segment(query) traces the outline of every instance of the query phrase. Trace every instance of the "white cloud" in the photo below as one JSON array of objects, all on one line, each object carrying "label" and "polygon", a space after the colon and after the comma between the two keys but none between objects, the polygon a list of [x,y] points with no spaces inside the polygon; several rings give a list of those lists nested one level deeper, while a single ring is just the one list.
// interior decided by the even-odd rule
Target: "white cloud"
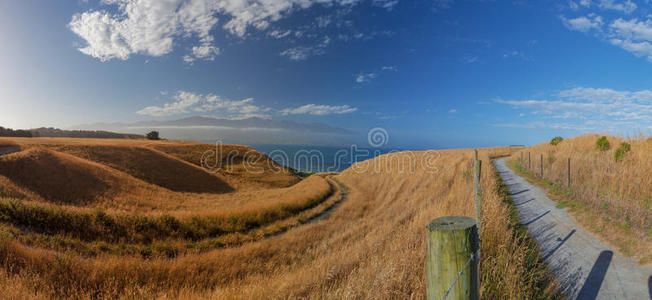
[{"label": "white cloud", "polygon": [[451,109],[447,112],[450,114],[456,114],[458,112],[457,109]]},{"label": "white cloud", "polygon": [[210,34],[218,22],[218,14],[226,20],[223,24],[223,28],[232,34],[243,38],[249,28],[263,30],[294,10],[310,8],[315,2],[327,5],[337,4],[349,7],[355,5],[360,0],[252,0],[248,1],[236,0],[102,0],[102,4],[110,6],[113,12],[102,10],[91,10],[74,15],[68,25],[69,29],[86,41],[86,45],[78,49],[83,53],[104,61],[115,59],[127,60],[133,54],[160,56],[171,52],[178,39],[196,37],[198,42],[192,49],[192,55],[183,58],[186,62],[196,59],[213,59],[219,53],[219,49],[213,45],[214,37]]},{"label": "white cloud", "polygon": [[361,73],[356,76],[356,82],[359,83],[364,83],[369,82],[373,79],[377,77],[377,74],[375,73]]},{"label": "white cloud", "polygon": [[397,0],[373,0],[372,3],[373,5],[378,6],[384,8],[389,11],[393,10],[394,6],[398,4],[399,1]]},{"label": "white cloud", "polygon": [[591,19],[584,16],[572,19],[568,19],[564,17],[561,17],[565,26],[570,29],[582,32],[587,32],[593,29],[598,29],[602,26],[603,22],[601,16],[596,16]]},{"label": "white cloud", "polygon": [[436,12],[442,10],[450,8],[450,6],[456,1],[454,0],[434,0],[433,3],[432,9]]},{"label": "white cloud", "polygon": [[273,30],[268,33],[268,35],[276,39],[280,39],[285,37],[291,34],[292,32],[292,30],[282,31],[277,30]]},{"label": "white cloud", "polygon": [[290,60],[299,61],[305,60],[313,56],[323,55],[325,53],[324,48],[326,48],[330,42],[330,39],[327,35],[319,44],[312,46],[299,46],[287,49],[281,52],[280,55],[283,56],[288,57]]},{"label": "white cloud", "polygon": [[252,117],[269,117],[270,108],[264,108],[253,104],[253,98],[248,98],[241,100],[224,100],[219,96],[212,94],[203,95],[184,91],[180,91],[172,97],[173,102],[166,103],[162,106],[150,106],[137,111],[138,114],[152,116],[168,116],[192,113],[198,113],[215,112],[220,113],[222,117],[236,119]]},{"label": "white cloud", "polygon": [[628,39],[639,40],[652,41],[652,20],[640,21],[634,19],[626,21],[620,18],[613,22],[610,26],[611,29],[613,29],[613,33],[623,38]]},{"label": "white cloud", "polygon": [[637,6],[636,4],[629,0],[624,1],[606,0],[600,0],[598,4],[598,7],[602,9],[613,10],[619,11],[624,13],[627,14],[632,13],[635,9],[636,11]]},{"label": "white cloud", "polygon": [[355,77],[355,81],[359,84],[371,82],[371,81],[376,78],[381,74],[379,73],[390,72],[397,72],[398,68],[395,66],[382,66],[378,71],[370,72],[361,72],[357,75]]},{"label": "white cloud", "polygon": [[624,0],[626,1],[618,0],[581,0],[577,3],[571,0],[569,3],[569,7],[573,10],[578,10],[580,7],[585,8],[589,8],[592,6],[602,10],[613,10],[618,11],[622,13],[629,14],[637,9],[637,5],[630,0]]},{"label": "white cloud", "polygon": [[525,126],[544,127],[556,129],[569,129],[587,131],[609,131],[618,132],[652,128],[652,90],[628,91],[621,91],[605,88],[589,88],[580,87],[564,90],[552,96],[557,99],[531,100],[495,100],[496,103],[509,105],[518,110],[526,110],[530,116],[531,123],[525,124],[500,124],[500,126]]},{"label": "white cloud", "polygon": [[295,108],[287,108],[280,111],[280,113],[284,115],[297,114],[323,115],[336,114],[344,114],[356,112],[357,108],[346,105],[337,106],[309,104]]},{"label": "white cloud", "polygon": [[171,101],[160,106],[149,106],[137,111],[138,114],[143,115],[159,117],[196,113],[200,113],[204,114],[209,113],[217,114],[220,118],[239,119],[254,117],[265,118],[271,118],[273,114],[289,115],[296,114],[324,115],[335,114],[345,114],[357,111],[357,108],[346,105],[337,106],[309,104],[294,108],[288,108],[277,111],[254,104],[254,98],[247,98],[240,100],[226,100],[215,94],[201,94],[183,91],[179,91],[171,97]]},{"label": "white cloud", "polygon": [[652,45],[648,42],[635,42],[628,40],[615,39],[611,39],[610,42],[614,45],[618,46],[625,50],[630,52],[637,56],[642,57],[647,57],[648,61],[652,62]]},{"label": "white cloud", "polygon": [[586,33],[592,31],[595,36],[623,49],[639,57],[646,57],[648,61],[652,62],[652,20],[649,14],[644,21],[636,18],[626,20],[622,18],[618,18],[604,25],[603,18],[594,14],[589,14],[588,17],[580,17],[572,19],[568,19],[562,16],[561,18],[565,26],[572,30],[580,31]]},{"label": "white cloud", "polygon": [[214,46],[210,45],[202,45],[198,46],[193,46],[192,51],[193,55],[197,58],[199,59],[210,60],[210,61],[214,60],[215,56],[220,54],[220,49]]},{"label": "white cloud", "polygon": [[331,22],[332,21],[330,16],[320,16],[316,18],[318,28],[326,28]]}]

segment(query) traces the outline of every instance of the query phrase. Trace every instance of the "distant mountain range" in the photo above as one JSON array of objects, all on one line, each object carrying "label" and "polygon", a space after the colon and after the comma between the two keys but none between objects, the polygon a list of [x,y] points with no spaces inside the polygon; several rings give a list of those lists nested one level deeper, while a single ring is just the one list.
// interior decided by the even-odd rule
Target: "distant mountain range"
[{"label": "distant mountain range", "polygon": [[346,129],[335,127],[322,123],[304,123],[286,120],[263,119],[255,117],[236,120],[197,116],[173,120],[162,120],[142,121],[131,123],[104,123],[84,124],[70,127],[70,129],[97,130],[143,134],[153,130],[159,131],[162,138],[200,141],[205,142],[221,139],[226,143],[255,144],[307,144],[338,145],[353,142],[355,132]]},{"label": "distant mountain range", "polygon": [[158,127],[162,128],[169,127],[211,127],[241,129],[253,129],[257,128],[264,129],[280,129],[305,132],[342,134],[353,134],[353,132],[345,129],[335,127],[322,123],[303,123],[286,120],[280,120],[266,119],[255,117],[237,120],[197,116],[173,120],[163,120],[143,121],[132,123],[103,123],[85,124],[74,126],[70,129],[101,130],[106,130],[116,128],[151,128]]}]

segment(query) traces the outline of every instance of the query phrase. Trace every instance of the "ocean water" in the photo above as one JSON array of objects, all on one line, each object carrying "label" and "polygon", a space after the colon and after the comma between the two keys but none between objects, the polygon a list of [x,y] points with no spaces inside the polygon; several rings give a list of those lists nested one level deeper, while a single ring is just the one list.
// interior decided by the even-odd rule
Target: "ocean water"
[{"label": "ocean water", "polygon": [[264,153],[281,165],[287,166],[303,172],[340,172],[346,169],[356,162],[367,160],[386,153],[399,150],[395,149],[379,148],[360,148],[354,145],[346,147],[314,146],[286,145],[258,144],[253,145],[247,145],[260,152]]}]

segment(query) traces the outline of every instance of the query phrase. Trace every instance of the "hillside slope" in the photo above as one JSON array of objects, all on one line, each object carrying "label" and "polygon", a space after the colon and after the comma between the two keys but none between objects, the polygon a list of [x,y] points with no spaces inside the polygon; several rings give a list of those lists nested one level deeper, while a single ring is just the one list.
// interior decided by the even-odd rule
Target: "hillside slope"
[{"label": "hillside slope", "polygon": [[[188,237],[178,232],[189,226],[202,226],[211,220],[198,215],[178,222],[165,216],[155,219],[138,218],[137,226],[165,231],[165,240],[153,234],[153,241],[126,231],[124,238],[135,244],[122,245],[112,242],[107,245],[96,241],[87,247],[94,249],[108,249],[105,255],[89,257],[50,241],[47,237],[11,227],[3,230],[9,234],[0,234],[0,285],[12,282],[6,295],[43,295],[47,297],[111,298],[191,298],[234,299],[289,298],[424,298],[424,227],[434,218],[449,215],[474,216],[471,178],[467,175],[472,166],[470,150],[447,150],[434,152],[408,152],[386,155],[355,165],[335,178],[348,188],[348,197],[324,219],[292,228],[284,233],[227,248],[214,247],[211,235]],[[482,187],[484,191],[482,246],[482,297],[490,299],[527,299],[552,297],[556,295],[538,258],[538,253],[529,240],[511,225],[509,206],[505,202],[496,178],[489,164],[483,171]],[[113,219],[102,216],[84,215],[87,219],[105,227]],[[392,167],[393,162],[410,164],[411,160],[417,164],[402,170]],[[315,190],[309,187],[306,191],[286,190],[281,193],[284,197]],[[182,242],[188,250],[179,256],[174,248]],[[488,162],[493,150],[480,152],[482,159]],[[70,245],[86,245],[90,242],[63,240]],[[137,255],[119,250],[137,248]],[[321,185],[313,174],[312,184]],[[171,253],[157,257],[151,253]],[[508,149],[496,149],[505,155]],[[62,230],[75,229],[65,225]],[[111,241],[121,239],[116,235]]]}]

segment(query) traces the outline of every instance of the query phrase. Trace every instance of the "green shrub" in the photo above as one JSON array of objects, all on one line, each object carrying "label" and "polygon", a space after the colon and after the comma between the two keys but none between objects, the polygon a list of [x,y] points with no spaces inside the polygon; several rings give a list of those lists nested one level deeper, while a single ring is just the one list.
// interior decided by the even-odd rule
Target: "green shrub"
[{"label": "green shrub", "polygon": [[606,136],[601,136],[596,142],[596,148],[601,151],[605,151],[609,149],[610,149],[610,144]]},{"label": "green shrub", "polygon": [[631,151],[631,145],[628,143],[626,142],[622,142],[624,143],[621,143],[619,148],[615,151],[614,156],[616,162],[622,161],[624,157],[625,153]]},{"label": "green shrub", "polygon": [[550,142],[551,145],[556,145],[563,141],[563,138],[560,136],[556,136],[558,137],[554,137]]}]

